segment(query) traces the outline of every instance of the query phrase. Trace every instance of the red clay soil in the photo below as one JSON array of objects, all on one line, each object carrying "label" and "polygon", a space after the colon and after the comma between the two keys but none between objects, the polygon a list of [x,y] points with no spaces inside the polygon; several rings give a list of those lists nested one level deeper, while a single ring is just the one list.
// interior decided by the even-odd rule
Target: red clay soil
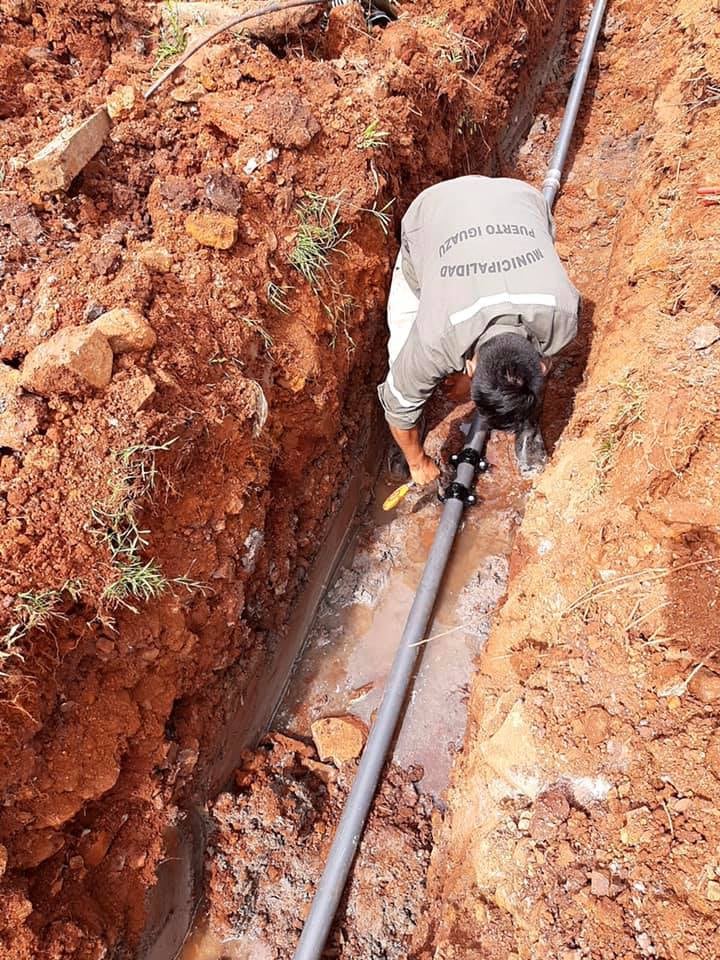
[{"label": "red clay soil", "polygon": [[[418,952],[422,957],[581,960],[627,960],[639,957],[710,960],[720,955],[720,662],[718,658],[720,397],[717,257],[720,207],[699,205],[696,190],[717,183],[719,50],[717,13],[707,2],[654,5],[620,0],[612,2],[591,96],[581,116],[570,173],[557,207],[558,242],[585,300],[582,334],[568,365],[556,369],[547,429],[556,437],[568,412],[573,409],[550,466],[532,493],[512,558],[509,594],[481,661],[472,694],[470,732],[454,774],[448,813],[433,860],[429,897],[442,906]],[[519,172],[536,178],[557,127],[562,90],[550,91],[532,137],[520,156]],[[585,382],[571,402],[586,352]]]},{"label": "red clay soil", "polygon": [[[339,768],[317,762],[312,746],[275,734],[255,753],[248,755],[235,776],[239,791],[222,794],[212,807],[214,833],[210,837],[207,885],[210,930],[234,954],[242,955],[243,946],[270,960],[285,958],[296,944],[356,769],[356,763],[345,763]],[[335,928],[327,945],[328,955],[343,958],[382,957],[391,960],[404,960],[424,907],[425,880],[430,858],[432,801],[418,794],[410,773],[393,766],[387,771],[377,797]]]},{"label": "red clay soil", "polygon": [[[0,449],[0,636],[4,637],[0,705],[0,956],[11,958],[100,958],[134,941],[145,923],[145,899],[163,851],[162,835],[184,795],[206,791],[218,731],[243,694],[243,685],[277,643],[341,492],[337,479],[348,474],[366,433],[382,363],[383,308],[395,241],[368,210],[389,207],[393,221],[420,189],[445,176],[490,166],[492,146],[542,59],[552,18],[542,6],[496,3],[482,7],[413,5],[400,23],[369,35],[354,8],[333,13],[327,33],[319,25],[263,43],[235,37],[211,45],[171,98],[172,85],[113,124],[110,140],[67,192],[55,197],[39,196],[24,164],[60,130],[89,116],[120,83],[146,87],[157,50],[160,4],[2,1],[0,172],[0,361],[6,382],[31,350],[68,325],[84,328],[104,309],[129,307],[144,315],[158,338],[154,349],[116,355],[110,385],[89,395],[10,396],[31,419],[25,436]],[[289,262],[299,228],[298,205],[309,191],[338,199],[341,231],[350,231],[315,293]],[[107,547],[115,535],[107,511],[120,507],[136,519],[146,543],[136,554],[166,589],[147,603],[125,594],[138,613],[112,601],[123,582]],[[239,237],[228,252],[202,247],[186,233],[186,217],[199,210],[237,218]],[[390,135],[386,146],[365,151],[356,141],[373,121]],[[287,308],[274,306],[267,284],[286,289]],[[149,482],[153,445],[169,445]]]}]

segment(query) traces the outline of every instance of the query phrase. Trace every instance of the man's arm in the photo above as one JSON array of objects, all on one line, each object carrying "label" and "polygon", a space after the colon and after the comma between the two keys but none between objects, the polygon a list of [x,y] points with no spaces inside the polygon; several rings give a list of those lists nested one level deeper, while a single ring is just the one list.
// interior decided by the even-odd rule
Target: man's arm
[{"label": "man's arm", "polygon": [[424,486],[433,482],[439,475],[439,469],[433,460],[425,454],[419,426],[415,426],[408,429],[403,429],[389,424],[389,428],[392,435],[406,459],[413,482],[419,486]]}]

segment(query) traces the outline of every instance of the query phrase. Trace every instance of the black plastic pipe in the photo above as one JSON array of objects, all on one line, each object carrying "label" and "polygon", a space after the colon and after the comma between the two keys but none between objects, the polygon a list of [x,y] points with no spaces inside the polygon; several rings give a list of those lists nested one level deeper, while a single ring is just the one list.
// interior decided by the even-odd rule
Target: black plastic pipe
[{"label": "black plastic pipe", "polygon": [[[437,531],[387,680],[383,698],[367,741],[329,853],[326,865],[294,956],[294,960],[316,960],[321,956],[356,853],[363,829],[405,702],[418,657],[422,649],[419,643],[424,639],[447,563],[465,507],[463,499],[452,497],[445,501]],[[481,457],[487,437],[476,416],[473,420],[465,449],[474,451]],[[473,488],[476,466],[468,461],[457,463],[456,483],[468,492]]]},{"label": "black plastic pipe", "polygon": [[562,174],[570,145],[574,128],[606,7],[608,0],[596,0],[593,8],[559,132],[555,145],[552,158],[544,181],[542,191],[551,209],[560,186]]}]

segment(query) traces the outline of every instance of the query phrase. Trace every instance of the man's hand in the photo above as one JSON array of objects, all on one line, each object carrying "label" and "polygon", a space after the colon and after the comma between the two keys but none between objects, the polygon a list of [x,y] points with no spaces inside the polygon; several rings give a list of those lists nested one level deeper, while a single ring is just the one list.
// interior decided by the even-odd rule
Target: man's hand
[{"label": "man's hand", "polygon": [[432,459],[423,454],[423,458],[409,464],[412,480],[417,486],[424,487],[436,481],[440,474],[439,468]]},{"label": "man's hand", "polygon": [[410,470],[413,482],[420,486],[424,486],[432,482],[439,474],[439,470],[431,459],[424,453],[420,429],[417,425],[408,429],[404,429],[390,425],[390,431],[395,441],[398,445]]}]

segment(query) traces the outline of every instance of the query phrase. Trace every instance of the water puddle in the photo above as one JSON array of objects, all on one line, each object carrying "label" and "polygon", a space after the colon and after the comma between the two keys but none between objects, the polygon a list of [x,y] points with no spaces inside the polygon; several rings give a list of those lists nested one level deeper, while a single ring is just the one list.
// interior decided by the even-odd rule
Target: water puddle
[{"label": "water puddle", "polygon": [[[295,737],[310,737],[310,724],[319,717],[352,713],[369,724],[382,696],[385,681],[432,542],[439,517],[439,505],[432,502],[413,514],[407,502],[393,513],[383,513],[380,505],[392,488],[381,483],[376,488],[373,505],[356,531],[317,615],[304,650],[271,726]],[[508,556],[527,488],[518,475],[507,437],[492,440],[488,453],[492,470],[478,480],[481,505],[467,510],[448,566],[394,754],[394,760],[403,767],[419,765],[425,770],[419,788],[438,798],[447,785],[453,754],[463,741],[466,718],[466,700],[475,662],[488,634],[494,610],[505,589]]]}]

